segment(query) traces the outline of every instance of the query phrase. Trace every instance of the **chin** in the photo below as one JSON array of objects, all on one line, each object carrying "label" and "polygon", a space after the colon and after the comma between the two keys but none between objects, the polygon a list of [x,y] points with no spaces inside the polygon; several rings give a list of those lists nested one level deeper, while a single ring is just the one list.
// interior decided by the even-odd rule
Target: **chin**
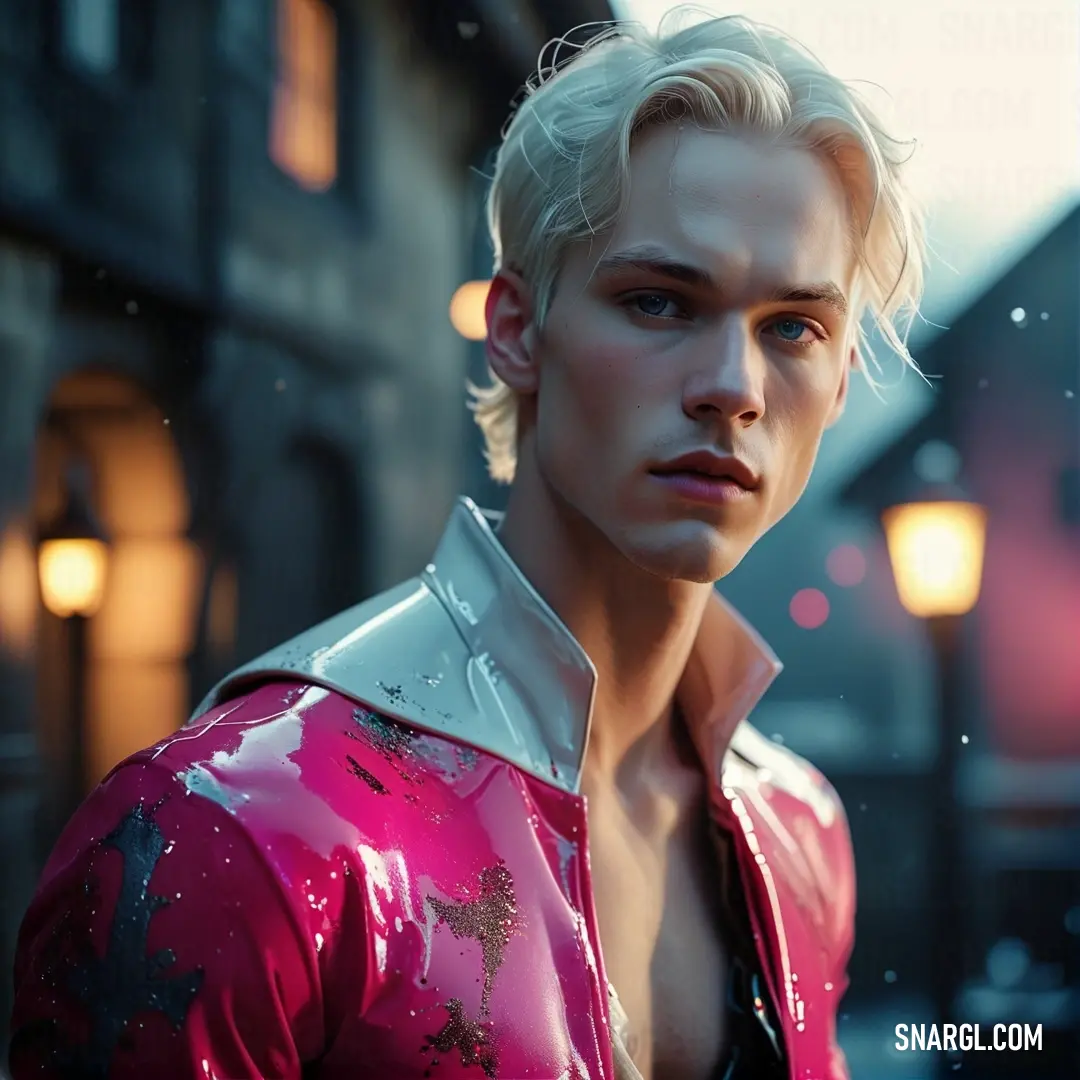
[{"label": "chin", "polygon": [[666,580],[711,584],[717,582],[735,569],[742,560],[750,545],[702,522],[683,522],[661,528],[645,530],[628,538],[629,542],[621,546],[628,559],[642,570]]}]

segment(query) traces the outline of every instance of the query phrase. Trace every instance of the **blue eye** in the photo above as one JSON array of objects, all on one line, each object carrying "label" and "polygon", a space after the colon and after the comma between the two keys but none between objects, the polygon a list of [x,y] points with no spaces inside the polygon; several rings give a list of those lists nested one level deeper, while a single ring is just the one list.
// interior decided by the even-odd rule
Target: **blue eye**
[{"label": "blue eye", "polygon": [[805,323],[796,319],[782,319],[772,325],[779,337],[784,340],[792,342],[798,342],[804,331],[812,329]]},{"label": "blue eye", "polygon": [[[783,317],[770,322],[767,328],[767,332],[775,334],[781,341],[803,348],[808,348],[829,340],[828,336],[819,326],[802,318],[790,317]],[[810,337],[803,337],[805,332]]]},{"label": "blue eye", "polygon": [[661,317],[665,314],[665,310],[672,301],[660,294],[641,294],[634,298],[634,302],[641,313],[652,317]]}]

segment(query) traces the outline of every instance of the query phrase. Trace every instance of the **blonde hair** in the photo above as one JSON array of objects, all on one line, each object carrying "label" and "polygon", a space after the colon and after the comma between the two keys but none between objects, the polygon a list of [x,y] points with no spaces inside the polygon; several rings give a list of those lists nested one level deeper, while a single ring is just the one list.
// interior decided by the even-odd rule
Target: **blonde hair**
[{"label": "blonde hair", "polygon": [[[839,171],[852,211],[856,272],[851,295],[858,365],[876,390],[866,359],[875,361],[862,321],[868,312],[884,340],[914,368],[906,341],[922,295],[925,239],[921,215],[901,180],[905,145],[886,133],[869,105],[788,35],[737,16],[708,19],[668,33],[666,18],[655,35],[636,24],[617,23],[599,32],[566,61],[558,58],[565,39],[556,40],[549,65],[542,60],[505,128],[488,197],[487,218],[495,253],[495,269],[514,269],[532,288],[536,325],[543,326],[568,246],[613,228],[626,201],[632,145],[639,132],[659,124],[688,121],[716,131],[737,127],[783,138],[829,157]],[[489,471],[494,481],[511,483],[516,468],[517,398],[491,371],[489,387],[469,385],[470,405],[485,438]]]}]

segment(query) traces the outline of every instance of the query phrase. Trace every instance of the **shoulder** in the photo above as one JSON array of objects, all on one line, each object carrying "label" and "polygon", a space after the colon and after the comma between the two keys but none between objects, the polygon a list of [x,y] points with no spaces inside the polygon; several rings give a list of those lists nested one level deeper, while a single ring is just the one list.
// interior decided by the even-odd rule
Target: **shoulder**
[{"label": "shoulder", "polygon": [[758,772],[759,780],[767,780],[770,787],[812,812],[815,825],[824,832],[836,827],[846,835],[846,820],[843,805],[835,789],[822,772],[806,759],[763,735],[749,723],[743,722],[738,728],[731,742],[731,749]]},{"label": "shoulder", "polygon": [[115,889],[134,866],[154,883],[178,884],[189,878],[196,889],[181,907],[192,907],[206,897],[212,880],[218,896],[262,908],[272,905],[294,910],[303,907],[303,896],[290,885],[315,875],[332,850],[354,839],[358,823],[326,813],[324,791],[333,792],[335,773],[345,774],[344,754],[333,750],[346,739],[336,734],[350,722],[352,704],[327,691],[295,683],[265,684],[208,712],[203,718],[117,764],[80,806],[57,841],[43,872],[39,893],[74,886],[74,866]]},{"label": "shoulder", "polygon": [[[349,719],[354,710],[366,709],[413,735],[417,743],[428,742],[425,752],[438,743],[466,743],[532,772],[540,761],[547,772],[547,747],[516,693],[479,693],[476,682],[487,655],[475,656],[466,634],[453,614],[452,585],[444,589],[432,576],[430,580],[412,579],[341,614],[244,665],[216,686],[197,710],[197,724],[204,725],[228,705],[257,686],[274,681],[305,685],[304,728],[348,730],[351,736],[363,735]],[[467,603],[458,600],[469,616],[459,614],[466,624],[476,617]],[[385,747],[378,745],[373,760],[386,759]],[[351,750],[337,760],[359,759]],[[309,758],[306,734],[301,753]]]},{"label": "shoulder", "polygon": [[779,824],[797,845],[822,899],[824,916],[836,956],[846,958],[853,942],[856,895],[855,862],[847,816],[842,800],[832,784],[816,766],[796,753],[766,737],[745,721],[738,727],[730,748],[752,771],[755,785],[767,800]]},{"label": "shoulder", "polygon": [[[348,735],[355,706],[334,693],[300,683],[269,683],[211,710],[195,723],[119,763],[83,803],[66,826],[47,861],[23,933],[32,937],[81,895],[100,895],[97,914],[126,903],[144,903],[155,916],[152,926],[180,924],[196,932],[201,918],[217,914],[207,932],[230,934],[233,916],[261,925],[282,924],[306,952],[341,902],[343,856],[378,833],[385,815],[371,807],[376,796],[349,771],[362,768],[362,746]],[[141,881],[141,899],[128,897],[129,879]],[[308,896],[320,893],[314,909]]]},{"label": "shoulder", "polygon": [[[305,921],[310,922],[308,882],[327,880],[329,875],[364,870],[363,853],[396,849],[403,835],[426,835],[434,822],[453,819],[465,822],[472,809],[458,781],[473,768],[478,755],[438,734],[424,732],[338,691],[296,681],[269,681],[215,707],[172,737],[132,758],[120,771],[137,775],[149,766],[168,776],[175,794],[194,804],[204,803],[206,819],[224,812],[287,893],[289,902],[303,908]],[[336,895],[332,883],[319,896]]]},{"label": "shoulder", "polygon": [[319,993],[317,957],[302,911],[258,843],[221,801],[193,794],[166,756],[143,753],[118,766],[75,813],[50,856],[20,930],[16,955],[12,1053],[14,1075],[26,1075],[51,1063],[61,1074],[139,1076],[170,1045],[170,1064],[160,1076],[192,1075],[201,1059],[216,1061],[220,1076],[244,1073],[242,1017],[235,1031],[222,1003],[243,999],[247,1014],[265,1027],[265,1042],[252,1056],[264,1076],[319,1045],[322,1035],[318,1019],[305,1013],[306,1003]]},{"label": "shoulder", "polygon": [[328,855],[335,848],[356,852],[358,845],[378,846],[393,827],[392,819],[411,803],[385,797],[425,785],[426,800],[438,797],[439,782],[451,773],[456,751],[438,736],[425,735],[340,692],[300,681],[276,679],[251,688],[216,706],[170,738],[130,759],[125,770],[154,766],[172,777],[185,797],[196,797],[224,809],[284,879],[295,879],[302,868],[292,864],[301,850]]},{"label": "shoulder", "polygon": [[[319,1000],[360,1003],[368,976],[356,957],[367,956],[364,850],[381,850],[394,824],[383,791],[412,766],[410,738],[338,694],[300,684],[269,683],[212,710],[199,721],[118,765],[75,813],[50,856],[20,931],[16,962],[15,1051],[21,1064],[53,1059],[99,1069],[86,1053],[116,1054],[117,1076],[139,1076],[165,1039],[176,1045],[176,1075],[190,1075],[201,1060],[217,1061],[218,1075],[249,1075],[254,1060],[261,1075],[289,1074],[295,1063],[317,1053],[328,1036]],[[101,1043],[95,1029],[150,1010],[131,1048]],[[231,1001],[243,1000],[245,1016],[231,1026]],[[246,1044],[249,1023],[260,1031],[257,1049]]]}]

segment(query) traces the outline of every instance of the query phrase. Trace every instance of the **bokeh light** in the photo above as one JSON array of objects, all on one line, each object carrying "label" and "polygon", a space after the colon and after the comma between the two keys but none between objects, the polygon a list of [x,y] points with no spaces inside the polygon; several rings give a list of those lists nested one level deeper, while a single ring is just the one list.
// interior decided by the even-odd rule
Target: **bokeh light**
[{"label": "bokeh light", "polygon": [[485,308],[491,281],[468,281],[458,288],[451,301],[449,310],[450,320],[456,331],[468,340],[481,341],[486,338],[486,325]]},{"label": "bokeh light", "polygon": [[966,614],[977,602],[981,587],[987,514],[985,508],[977,504],[959,501],[933,501],[895,505],[883,513],[882,518],[899,598],[907,611],[919,618]]},{"label": "bokeh light", "polygon": [[828,555],[826,561],[826,571],[830,579],[837,585],[843,587],[853,587],[858,585],[865,579],[867,568],[866,559],[861,549],[853,544],[844,544],[836,547]]},{"label": "bokeh light", "polygon": [[817,629],[825,623],[830,613],[830,607],[828,599],[820,590],[812,588],[806,588],[798,591],[793,597],[789,606],[789,612],[792,619],[799,627],[809,630]]},{"label": "bokeh light", "polygon": [[47,608],[60,619],[77,615],[88,617],[96,613],[103,600],[109,549],[102,540],[91,538],[64,538],[48,540],[41,545],[39,556],[39,574],[43,600]]}]

